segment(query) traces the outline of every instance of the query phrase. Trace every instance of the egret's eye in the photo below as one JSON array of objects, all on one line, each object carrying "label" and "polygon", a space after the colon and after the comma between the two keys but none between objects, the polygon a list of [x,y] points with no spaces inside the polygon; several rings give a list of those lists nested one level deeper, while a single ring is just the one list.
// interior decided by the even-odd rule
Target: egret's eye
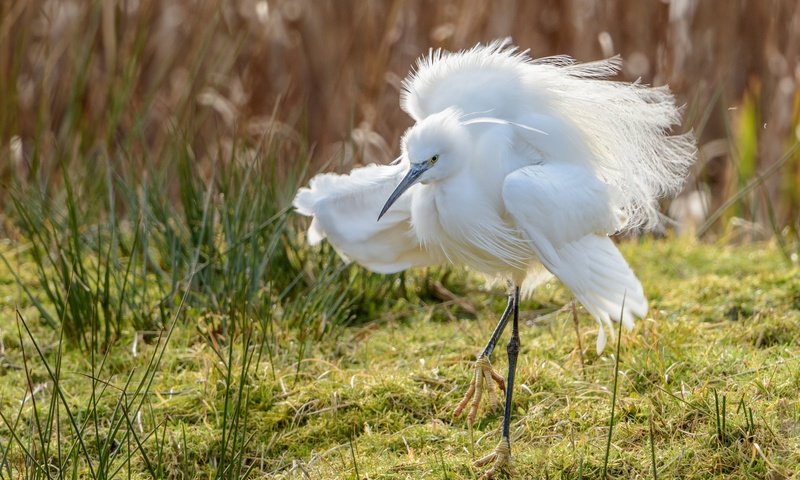
[{"label": "egret's eye", "polygon": [[437,154],[433,156],[432,156],[430,160],[431,165],[432,164],[435,164],[438,160],[439,159],[439,155]]}]

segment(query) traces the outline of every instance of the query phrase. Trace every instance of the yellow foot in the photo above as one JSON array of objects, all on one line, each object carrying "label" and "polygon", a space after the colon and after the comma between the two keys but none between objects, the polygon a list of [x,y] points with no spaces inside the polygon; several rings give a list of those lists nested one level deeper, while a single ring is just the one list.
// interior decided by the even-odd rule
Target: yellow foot
[{"label": "yellow foot", "polygon": [[467,420],[469,425],[473,424],[481,402],[484,390],[485,390],[489,399],[490,407],[494,407],[497,402],[497,397],[492,387],[492,382],[496,383],[501,391],[505,394],[505,384],[503,379],[493,368],[487,356],[481,356],[476,360],[474,376],[464,397],[459,403],[453,413],[457,418],[462,413],[468,404],[470,404],[469,412],[467,416]]},{"label": "yellow foot", "polygon": [[503,438],[493,452],[475,461],[473,464],[475,468],[483,467],[491,463],[491,467],[481,476],[481,480],[488,480],[494,478],[495,475],[502,473],[508,476],[513,476],[514,472],[510,448],[510,442],[507,438]]}]

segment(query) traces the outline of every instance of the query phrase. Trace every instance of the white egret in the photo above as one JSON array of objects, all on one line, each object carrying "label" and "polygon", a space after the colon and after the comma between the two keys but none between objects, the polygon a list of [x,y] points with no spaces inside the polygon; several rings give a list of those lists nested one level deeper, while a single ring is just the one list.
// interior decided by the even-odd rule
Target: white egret
[{"label": "white egret", "polygon": [[[492,464],[485,476],[511,468],[509,425],[516,362],[519,350],[518,315],[520,298],[552,274],[565,284],[600,325],[596,351],[601,352],[615,320],[630,330],[635,317],[644,317],[648,304],[640,283],[608,235],[659,225],[658,199],[678,192],[696,151],[691,134],[670,136],[670,128],[679,122],[679,112],[668,89],[605,80],[619,71],[620,58],[580,64],[565,56],[532,59],[505,40],[455,53],[437,50],[419,60],[416,69],[404,82],[400,106],[417,122],[403,135],[400,158],[393,164],[358,167],[346,175],[320,174],[298,192],[293,204],[299,213],[313,217],[307,236],[312,245],[326,237],[340,255],[376,272],[388,273],[445,262],[462,264],[492,276],[504,276],[512,286],[507,306],[485,349],[477,358],[475,376],[457,414],[470,404],[469,423],[474,420],[485,388],[491,397],[493,381],[506,390],[502,439],[495,451],[475,464]],[[513,321],[508,351],[508,372],[506,384],[490,365],[490,356],[510,317]]]}]

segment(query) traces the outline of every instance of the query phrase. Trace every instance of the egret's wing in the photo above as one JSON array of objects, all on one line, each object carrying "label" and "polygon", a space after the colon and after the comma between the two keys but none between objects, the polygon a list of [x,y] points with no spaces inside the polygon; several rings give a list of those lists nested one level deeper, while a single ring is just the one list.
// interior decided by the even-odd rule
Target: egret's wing
[{"label": "egret's wing", "polygon": [[601,325],[597,345],[598,353],[604,347],[606,339],[605,328],[612,330],[611,320],[619,321],[624,297],[625,312],[622,317],[622,324],[629,328],[633,325],[633,316],[643,317],[647,311],[647,302],[640,283],[608,235],[616,230],[622,223],[613,207],[614,190],[598,179],[588,170],[582,167],[568,164],[543,164],[520,168],[507,176],[503,185],[503,200],[508,211],[520,229],[525,233],[541,262],[571,290],[576,297]]},{"label": "egret's wing", "polygon": [[410,223],[410,197],[409,192],[399,198],[379,221],[377,220],[381,207],[402,178],[407,166],[401,165],[372,165],[354,169],[347,175],[329,173],[317,175],[311,180],[308,188],[301,188],[292,203],[299,213],[313,217],[308,233],[309,243],[316,244],[326,237],[338,253],[346,260],[352,260],[375,272],[384,273],[394,273],[411,267],[437,264],[437,259],[420,245]]}]

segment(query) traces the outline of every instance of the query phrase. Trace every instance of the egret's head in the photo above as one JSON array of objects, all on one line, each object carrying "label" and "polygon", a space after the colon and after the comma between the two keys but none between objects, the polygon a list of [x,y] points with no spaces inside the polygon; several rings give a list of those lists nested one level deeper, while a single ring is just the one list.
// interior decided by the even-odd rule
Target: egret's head
[{"label": "egret's head", "polygon": [[402,150],[403,158],[409,162],[409,171],[393,192],[382,209],[379,219],[389,208],[408,188],[417,183],[425,184],[440,181],[449,177],[456,172],[463,160],[467,146],[467,132],[460,120],[462,114],[458,109],[449,108],[425,118],[408,129],[402,138]]}]

